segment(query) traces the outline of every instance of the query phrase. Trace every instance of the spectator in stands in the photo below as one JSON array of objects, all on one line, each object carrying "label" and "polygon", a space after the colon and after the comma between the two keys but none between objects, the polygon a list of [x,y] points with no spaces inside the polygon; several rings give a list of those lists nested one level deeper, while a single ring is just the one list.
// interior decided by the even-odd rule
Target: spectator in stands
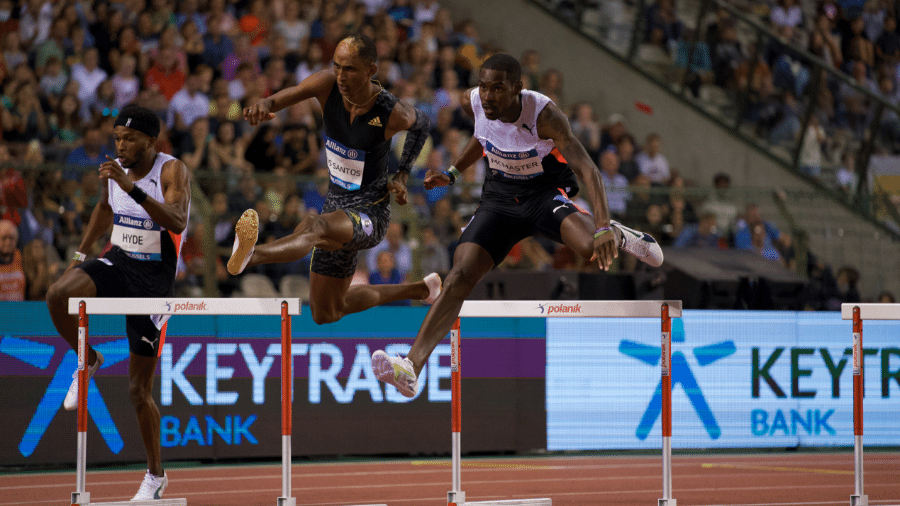
[{"label": "spectator in stands", "polygon": [[24,246],[22,253],[22,266],[26,281],[25,294],[25,300],[34,301],[43,301],[51,284],[57,276],[58,260],[51,264],[48,259],[49,250],[42,239],[36,238]]},{"label": "spectator in stands", "polygon": [[226,179],[228,189],[236,186],[239,179],[244,175],[252,173],[252,167],[244,158],[244,142],[236,136],[236,128],[234,122],[220,122],[215,134],[210,141],[208,148],[209,152],[207,161],[209,170],[217,177]]},{"label": "spectator in stands", "polygon": [[613,113],[608,117],[605,125],[603,125],[599,150],[603,152],[608,149],[610,145],[616,145],[628,132],[626,128],[626,120],[623,114],[617,113]]},{"label": "spectator in stands", "polygon": [[580,102],[573,105],[570,121],[573,133],[585,148],[592,160],[597,159],[600,155],[601,133],[601,128],[594,115],[593,107],[588,102]]},{"label": "spectator in stands", "polygon": [[[398,285],[405,282],[406,276],[397,268],[394,256],[392,252],[388,250],[382,250],[378,252],[376,259],[376,268],[369,271],[370,272],[368,281],[370,285]],[[408,306],[412,303],[408,300],[400,300],[384,304],[388,306]],[[369,249],[369,254],[373,251]]]},{"label": "spectator in stands", "polygon": [[867,69],[873,69],[875,62],[875,52],[873,43],[869,40],[865,30],[864,20],[859,16],[846,23],[846,28],[842,31],[841,40],[841,47],[845,70],[849,73],[853,74],[853,69],[850,65],[856,62],[860,62],[864,64]]},{"label": "spectator in stands", "polygon": [[77,63],[72,66],[71,79],[78,83],[78,97],[82,104],[82,115],[84,119],[89,119],[89,105],[92,103],[100,84],[108,78],[108,73],[99,67],[99,54],[97,48],[90,48],[85,51],[83,63]]},{"label": "spectator in stands", "polygon": [[841,51],[839,39],[833,31],[833,21],[824,13],[818,13],[815,19],[815,24],[809,39],[808,51],[813,54],[820,57],[826,62],[831,63],[835,68],[840,69],[843,61],[843,55]]},{"label": "spectator in stands", "polygon": [[[839,97],[840,102],[839,109],[839,125],[850,129],[857,139],[862,139],[867,123],[871,103],[868,97],[854,87],[842,82],[840,86]],[[875,90],[875,84],[867,75],[866,64],[860,61],[849,62],[851,76],[857,86],[870,90]]]},{"label": "spectator in stands", "polygon": [[712,213],[716,215],[716,226],[717,230],[722,237],[728,238],[732,232],[739,213],[738,207],[734,203],[730,190],[731,184],[731,178],[727,173],[721,172],[714,175],[713,182],[714,191],[702,205],[700,209],[701,214]]},{"label": "spectator in stands", "polygon": [[412,251],[408,241],[405,237],[405,229],[404,225],[393,220],[388,226],[384,240],[373,248],[367,251],[367,262],[370,273],[374,273],[378,268],[378,256],[381,251],[391,251],[395,265],[401,276],[401,279],[405,279],[412,269]]},{"label": "spectator in stands", "polygon": [[738,222],[734,240],[736,248],[756,251],[771,259],[776,259],[780,260],[782,256],[779,251],[788,252],[791,247],[791,240],[788,234],[782,233],[772,222],[763,220],[758,205],[751,203],[746,206],[743,218]]},{"label": "spectator in stands", "polygon": [[542,74],[538,89],[538,91],[549,97],[560,109],[565,109],[567,106],[563,89],[564,84],[562,72],[557,69],[549,69]]},{"label": "spectator in stands", "polygon": [[640,170],[640,173],[649,179],[652,183],[662,185],[667,184],[671,176],[671,171],[666,157],[661,153],[662,143],[661,136],[657,133],[652,133],[647,136],[645,143],[641,152],[637,154],[635,158]]},{"label": "spectator in stands", "polygon": [[900,34],[897,30],[897,18],[893,15],[887,15],[884,19],[884,23],[883,30],[874,42],[876,68],[884,68],[895,69],[900,61]]},{"label": "spectator in stands", "polygon": [[677,17],[674,0],[657,0],[655,3],[647,7],[644,14],[645,20],[645,32],[644,41],[660,47],[668,54],[671,48],[677,40],[682,38],[683,23]]},{"label": "spectator in stands", "polygon": [[775,6],[771,9],[769,19],[770,23],[775,27],[784,27],[799,28],[803,25],[804,18],[802,9],[797,0],[778,0]]},{"label": "spectator in stands", "polygon": [[896,303],[896,298],[893,293],[894,292],[888,291],[882,291],[876,299],[878,303],[888,303],[892,304]]},{"label": "spectator in stands", "polygon": [[112,83],[115,95],[114,106],[116,109],[120,109],[137,99],[140,87],[140,81],[136,75],[137,65],[137,60],[133,55],[127,54],[122,56],[118,69],[112,78]]},{"label": "spectator in stands", "polygon": [[799,166],[800,172],[810,177],[817,178],[821,175],[821,169],[823,161],[825,144],[827,140],[825,129],[819,123],[818,116],[812,115],[809,120],[806,130],[803,135],[800,149]]},{"label": "spectator in stands", "polygon": [[65,59],[66,40],[69,35],[70,28],[68,23],[64,17],[58,17],[53,20],[48,38],[34,49],[34,64],[38,73],[42,73],[50,58],[55,58],[60,61]]},{"label": "spectator in stands", "polygon": [[6,33],[3,38],[3,47],[2,51],[3,61],[7,69],[13,69],[20,64],[28,64],[28,55],[22,50],[23,46],[20,37],[19,32],[14,30]]},{"label": "spectator in stands", "polygon": [[3,122],[4,139],[10,142],[26,143],[34,139],[46,137],[49,131],[47,120],[38,96],[36,83],[30,80],[19,84],[14,93],[13,107],[5,111]]},{"label": "spectator in stands", "polygon": [[173,96],[169,104],[167,124],[173,143],[179,144],[186,135],[190,126],[200,118],[207,118],[209,113],[210,105],[208,96],[202,92],[202,80],[200,75],[195,72],[187,76],[184,87]]},{"label": "spectator in stands", "polygon": [[[203,37],[203,51],[201,55],[201,62],[213,68],[218,72],[222,72],[226,57],[234,51],[234,45],[230,37],[223,32],[223,27],[222,18],[219,14],[215,16],[210,16],[207,26],[207,31]],[[289,2],[292,4],[296,2]]]},{"label": "spectator in stands", "polygon": [[[223,191],[226,183],[225,178],[206,177],[198,178],[194,173],[198,170],[205,170],[208,166],[208,148],[211,137],[209,129],[209,120],[204,117],[198,117],[191,125],[187,134],[181,137],[180,146],[176,151],[188,170],[193,174],[192,178],[198,181],[208,196],[216,192],[210,190]],[[216,179],[211,181],[208,179]]]},{"label": "spectator in stands", "polygon": [[860,274],[856,268],[848,265],[843,265],[838,270],[836,276],[838,295],[838,300],[833,301],[833,309],[840,309],[840,303],[857,303],[862,301],[859,290]]},{"label": "spectator in stands", "polygon": [[628,190],[628,181],[626,177],[619,173],[619,158],[614,147],[609,148],[600,155],[600,174],[606,193],[609,211],[612,218],[618,220],[623,220],[625,216],[627,207],[627,203],[631,196]]},{"label": "spectator in stands", "polygon": [[16,247],[19,235],[15,224],[11,221],[4,219],[0,219],[0,301],[25,301],[26,278],[22,262],[22,254]]},{"label": "spectator in stands", "polygon": [[841,156],[841,164],[835,174],[838,189],[847,197],[851,197],[855,195],[858,183],[858,176],[855,169],[855,155],[851,150],[846,150]]},{"label": "spectator in stands", "polygon": [[67,169],[64,173],[64,178],[77,180],[80,179],[80,173],[92,169],[98,168],[100,164],[106,161],[106,156],[115,157],[115,153],[108,149],[105,144],[102,131],[98,128],[92,127],[85,131],[82,145],[72,151],[67,157],[65,163],[68,165],[80,166],[80,170],[73,168]]},{"label": "spectator in stands", "polygon": [[245,175],[240,179],[238,189],[228,196],[228,205],[230,214],[238,216],[245,210],[254,206],[258,202],[262,195],[262,190],[259,186],[255,177],[251,175]]},{"label": "spectator in stands", "polygon": [[182,89],[186,80],[185,73],[180,69],[175,50],[171,47],[161,47],[153,61],[153,65],[146,73],[144,77],[144,86],[147,88],[156,89],[165,97],[167,101],[171,101],[175,94]]},{"label": "spectator in stands", "polygon": [[421,250],[420,267],[422,272],[437,272],[442,276],[450,270],[450,262],[449,251],[446,245],[441,243],[431,226],[425,226],[420,230],[421,244]]},{"label": "spectator in stands", "polygon": [[626,133],[619,138],[619,140],[613,145],[619,157],[619,172],[627,178],[629,182],[639,175],[640,169],[635,159],[635,142],[634,137],[630,134]]},{"label": "spectator in stands", "polygon": [[719,248],[722,242],[722,238],[718,232],[716,225],[717,221],[717,215],[712,212],[708,211],[702,214],[697,224],[690,223],[685,226],[672,245],[678,247],[700,247]]},{"label": "spectator in stands", "polygon": [[80,103],[77,97],[73,94],[66,94],[60,100],[49,118],[50,137],[49,141],[53,146],[63,148],[69,148],[81,139],[81,135],[83,128],[80,115]]}]

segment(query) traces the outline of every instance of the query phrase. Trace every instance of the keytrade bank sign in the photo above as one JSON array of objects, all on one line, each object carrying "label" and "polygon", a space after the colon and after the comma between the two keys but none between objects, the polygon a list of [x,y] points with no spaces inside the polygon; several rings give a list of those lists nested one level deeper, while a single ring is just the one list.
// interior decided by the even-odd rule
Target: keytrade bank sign
[{"label": "keytrade bank sign", "polygon": [[[848,446],[853,445],[852,324],[835,313],[684,311],[683,318],[672,320],[672,445],[676,448],[707,448]],[[547,319],[547,436],[548,450],[622,449],[659,448],[661,435],[660,322],[656,320]],[[865,396],[865,445],[898,446],[900,436],[900,322],[866,321],[863,327]]]},{"label": "keytrade bank sign", "polygon": [[[406,355],[427,309],[385,307],[346,317],[333,325],[315,325],[306,309],[292,320],[291,358],[293,365],[293,448],[296,456],[347,454],[434,453],[449,450],[450,414],[450,343],[439,344],[419,378],[418,396],[409,400],[374,378],[369,361],[375,349]],[[169,321],[168,335],[159,360],[153,394],[161,413],[160,436],[164,460],[235,458],[277,458],[281,451],[281,322],[279,316],[231,317],[175,314]],[[0,401],[4,406],[4,444],[0,445],[0,465],[63,464],[74,462],[76,451],[75,413],[61,409],[76,366],[76,356],[52,326],[44,303],[0,303]],[[545,449],[546,445],[544,320],[537,319],[471,319],[463,332],[467,422],[473,429],[466,446],[475,452]],[[133,409],[128,398],[128,344],[124,334],[124,316],[90,316],[89,341],[106,359],[88,386],[88,463],[139,462],[145,458]],[[396,431],[398,418],[416,430]],[[515,423],[520,431],[503,430]]]}]

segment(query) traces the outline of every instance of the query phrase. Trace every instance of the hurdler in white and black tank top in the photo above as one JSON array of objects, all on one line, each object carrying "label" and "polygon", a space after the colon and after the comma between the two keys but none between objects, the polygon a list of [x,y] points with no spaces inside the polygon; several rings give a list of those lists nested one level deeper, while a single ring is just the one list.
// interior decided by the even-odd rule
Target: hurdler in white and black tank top
[{"label": "hurdler in white and black tank top", "polygon": [[515,122],[507,123],[500,120],[487,120],[481,105],[479,89],[471,89],[470,97],[475,119],[475,136],[482,145],[489,167],[485,180],[482,201],[501,203],[505,201],[515,202],[517,198],[526,197],[535,192],[549,188],[563,188],[571,197],[577,193],[577,182],[574,174],[565,161],[552,140],[539,138],[536,124],[538,115],[550,101],[549,97],[534,91],[522,90],[521,94],[522,108],[520,116]]}]

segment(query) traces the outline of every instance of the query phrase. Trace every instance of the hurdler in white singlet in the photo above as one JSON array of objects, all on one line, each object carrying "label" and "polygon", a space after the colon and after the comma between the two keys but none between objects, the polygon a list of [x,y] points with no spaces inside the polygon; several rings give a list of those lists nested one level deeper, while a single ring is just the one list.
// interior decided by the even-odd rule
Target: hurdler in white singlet
[{"label": "hurdler in white singlet", "polygon": [[[163,228],[152,220],[144,208],[138,204],[110,178],[109,183],[109,202],[114,214],[112,235],[110,243],[122,249],[131,258],[146,261],[161,261]],[[161,172],[164,164],[176,158],[159,152],[150,173],[133,183],[149,196],[160,202],[165,201],[161,185]],[[180,249],[180,244],[176,244],[176,250]],[[129,169],[125,168],[125,172],[129,174]]]},{"label": "hurdler in white singlet", "polygon": [[520,116],[516,121],[509,123],[498,120],[488,120],[483,111],[478,88],[471,90],[470,97],[475,119],[475,130],[474,135],[480,142],[488,159],[491,174],[494,178],[502,180],[526,180],[534,178],[544,173],[542,161],[556,147],[552,140],[539,138],[536,125],[537,117],[550,100],[548,96],[529,90],[522,90],[521,94],[522,108]]}]

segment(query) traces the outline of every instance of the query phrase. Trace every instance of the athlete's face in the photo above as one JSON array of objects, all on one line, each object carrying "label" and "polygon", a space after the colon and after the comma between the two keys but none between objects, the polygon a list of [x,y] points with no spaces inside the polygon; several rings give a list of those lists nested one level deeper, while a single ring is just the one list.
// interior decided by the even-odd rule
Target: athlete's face
[{"label": "athlete's face", "polygon": [[153,144],[155,139],[139,131],[122,125],[119,125],[114,128],[114,137],[116,149],[116,155],[120,160],[123,167],[128,168],[135,167],[145,157],[147,152]]},{"label": "athlete's face", "polygon": [[377,67],[373,64],[367,64],[359,57],[358,52],[354,46],[347,42],[341,42],[338,46],[334,54],[333,65],[339,91],[343,96],[354,97],[359,94],[363,90],[367,90],[370,80],[375,73]]},{"label": "athlete's face", "polygon": [[483,110],[488,120],[502,119],[513,122],[517,117],[507,118],[518,103],[518,97],[522,89],[522,82],[518,81],[514,83],[508,80],[504,71],[483,68],[480,72],[479,79],[479,94]]}]

